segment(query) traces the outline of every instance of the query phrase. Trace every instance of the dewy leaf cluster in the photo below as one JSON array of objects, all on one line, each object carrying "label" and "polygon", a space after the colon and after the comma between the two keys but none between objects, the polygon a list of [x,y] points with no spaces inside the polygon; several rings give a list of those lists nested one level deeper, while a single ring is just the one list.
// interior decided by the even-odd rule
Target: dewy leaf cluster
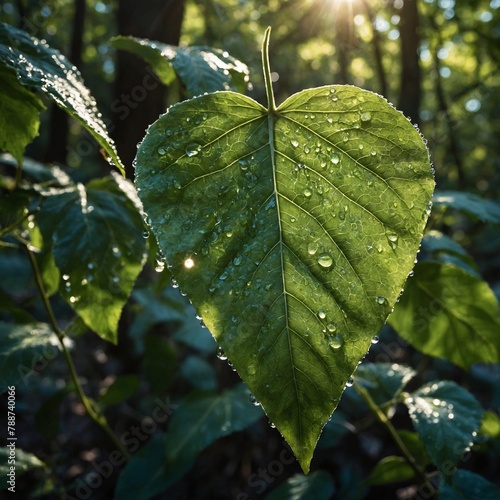
[{"label": "dewy leaf cluster", "polygon": [[[115,487],[115,498],[148,499],[176,483],[192,468],[201,452],[218,439],[239,430],[249,432],[264,411],[289,444],[306,473],[315,447],[327,453],[352,431],[364,433],[354,424],[374,420],[383,426],[400,452],[380,459],[366,479],[349,478],[350,468],[340,479],[340,488],[327,470],[294,475],[275,487],[268,499],[301,493],[316,498],[366,492],[370,486],[411,480],[444,498],[499,498],[498,487],[472,472],[455,468],[476,443],[499,438],[500,420],[493,410],[486,411],[468,391],[451,380],[429,381],[427,373],[394,362],[360,363],[388,318],[391,326],[381,332],[396,336],[394,330],[420,353],[440,357],[467,371],[500,361],[499,303],[474,260],[449,229],[467,224],[499,224],[500,205],[467,192],[443,191],[435,192],[432,228],[422,237],[429,215],[434,181],[425,142],[409,121],[380,96],[348,85],[331,85],[301,91],[276,106],[271,83],[267,30],[263,48],[264,79],[268,98],[267,108],[242,94],[248,86],[247,66],[220,50],[204,47],[174,47],[147,40],[118,37],[111,44],[144,57],[167,86],[177,77],[192,99],[173,106],[148,129],[136,157],[136,187],[117,174],[84,182],[62,167],[43,165],[22,156],[25,148],[38,133],[39,115],[45,106],[36,91],[54,101],[93,134],[120,170],[122,165],[77,69],[56,51],[22,31],[2,24],[0,28],[0,149],[13,154],[1,156],[0,189],[0,311],[0,384],[4,389],[22,382],[27,384],[61,352],[65,358],[71,381],[44,400],[34,417],[39,431],[51,440],[59,433],[60,406],[68,392],[76,392],[88,414],[111,439],[122,463],[132,454]],[[133,303],[126,308],[132,351],[142,357],[141,373],[119,376],[94,402],[85,394],[69,350],[89,328],[110,343],[118,342],[118,321],[131,295]],[[146,382],[151,394],[164,396],[177,376],[193,390],[173,405],[157,397],[154,424],[157,434],[141,447],[136,437],[129,449],[113,432],[105,417],[107,410],[137,395]],[[212,354],[229,361],[245,383],[222,391]],[[35,468],[51,486],[56,473],[34,455],[18,449],[18,474]],[[396,430],[391,417],[404,406],[414,430]],[[150,250],[149,261],[160,274],[135,283]],[[157,325],[173,326],[168,339],[156,334]],[[158,243],[145,239],[144,222],[150,225]],[[343,393],[343,407],[332,415]]]},{"label": "dewy leaf cluster", "polygon": [[328,86],[296,93],[275,109],[267,109],[249,98],[229,91],[206,95],[173,106],[151,126],[137,153],[136,184],[154,233],[176,280],[251,391],[289,443],[306,472],[320,432],[337,405],[347,382],[392,309],[411,270],[429,212],[434,181],[424,141],[408,120],[378,95],[349,86]]},{"label": "dewy leaf cluster", "polygon": [[[39,91],[80,122],[106,151],[111,162],[124,174],[124,169],[113,142],[108,133],[96,106],[96,102],[84,84],[79,70],[70,64],[68,60],[57,51],[49,47],[45,42],[30,36],[25,32],[0,22],[0,81],[2,85],[2,92],[6,90],[6,96],[12,95],[15,99],[16,106],[9,105],[9,100],[2,95],[0,105],[3,109],[2,118],[5,122],[0,122],[3,130],[15,130],[17,134],[9,139],[9,145],[0,143],[1,148],[12,152],[18,161],[22,156],[25,146],[37,135],[39,122],[38,113],[44,108],[40,100],[27,89]],[[23,114],[19,117],[17,105],[22,102]],[[21,117],[22,126],[12,127]],[[22,136],[21,129],[26,129]]]}]

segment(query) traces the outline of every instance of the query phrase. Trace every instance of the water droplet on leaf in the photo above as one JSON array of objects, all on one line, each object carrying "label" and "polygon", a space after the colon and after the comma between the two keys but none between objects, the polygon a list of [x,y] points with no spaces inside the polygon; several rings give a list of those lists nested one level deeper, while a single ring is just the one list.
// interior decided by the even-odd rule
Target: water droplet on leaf
[{"label": "water droplet on leaf", "polygon": [[314,255],[317,252],[318,248],[318,243],[316,242],[310,242],[308,246],[308,252],[310,255]]},{"label": "water droplet on leaf", "polygon": [[227,360],[227,357],[222,348],[223,347],[218,346],[216,352],[216,356],[217,354],[218,359],[223,360]]},{"label": "water droplet on leaf", "polygon": [[333,335],[329,336],[328,341],[329,346],[333,349],[338,349],[342,346],[344,342],[343,337],[339,334],[335,334],[337,335]]},{"label": "water droplet on leaf", "polygon": [[333,260],[331,256],[327,253],[323,253],[319,255],[318,259],[318,263],[321,267],[326,268],[330,268],[333,264]]}]

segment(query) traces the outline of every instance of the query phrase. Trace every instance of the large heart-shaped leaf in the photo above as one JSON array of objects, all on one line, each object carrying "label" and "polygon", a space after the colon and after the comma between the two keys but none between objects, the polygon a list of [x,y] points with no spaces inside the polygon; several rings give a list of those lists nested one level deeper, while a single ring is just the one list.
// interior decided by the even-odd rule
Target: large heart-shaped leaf
[{"label": "large heart-shaped leaf", "polygon": [[350,86],[331,85],[299,92],[275,109],[272,100],[268,110],[248,97],[227,91],[201,96],[174,106],[150,127],[136,155],[136,184],[153,229],[173,275],[239,373],[293,449],[306,472],[319,434],[338,403],[347,381],[390,312],[413,265],[427,216],[434,184],[428,154],[421,137],[408,120],[378,95]]}]

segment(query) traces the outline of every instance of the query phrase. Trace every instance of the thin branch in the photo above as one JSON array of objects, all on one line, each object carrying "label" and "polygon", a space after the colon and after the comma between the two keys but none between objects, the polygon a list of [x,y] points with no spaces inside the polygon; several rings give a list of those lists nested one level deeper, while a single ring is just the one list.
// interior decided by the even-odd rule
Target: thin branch
[{"label": "thin branch", "polygon": [[413,469],[417,475],[430,491],[435,491],[435,488],[432,484],[422,468],[417,463],[415,459],[404,443],[389,419],[386,415],[375,402],[367,390],[357,383],[355,383],[354,388],[373,412],[381,424],[383,424],[386,428],[408,463]]},{"label": "thin branch", "polygon": [[101,427],[110,438],[117,448],[127,460],[131,457],[110,427],[104,415],[91,399],[86,396],[80,381],[71,355],[65,344],[65,334],[60,328],[54,313],[47,294],[38,263],[33,252],[26,246],[27,251],[33,271],[36,283],[42,298],[43,303],[49,318],[50,323],[55,333],[59,340],[63,354],[65,358],[74,386],[90,418]]}]

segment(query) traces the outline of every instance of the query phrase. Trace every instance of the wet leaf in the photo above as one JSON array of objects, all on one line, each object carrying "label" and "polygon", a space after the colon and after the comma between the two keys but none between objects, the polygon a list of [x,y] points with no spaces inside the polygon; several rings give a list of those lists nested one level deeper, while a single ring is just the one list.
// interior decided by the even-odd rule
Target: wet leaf
[{"label": "wet leaf", "polygon": [[44,323],[12,324],[0,321],[0,336],[1,340],[0,355],[0,393],[4,393],[9,385],[17,385],[21,386],[21,382],[27,383],[37,368],[42,367],[55,358],[59,352],[59,342],[49,325]]},{"label": "wet leaf", "polygon": [[431,262],[419,262],[415,267],[414,276],[407,281],[405,291],[390,318],[390,323],[401,336],[419,350],[431,356],[442,357],[467,370],[475,363],[498,363],[500,359],[500,322],[498,301],[486,282],[454,265]]},{"label": "wet leaf", "polygon": [[473,499],[490,500],[498,500],[500,497],[500,487],[488,481],[480,475],[468,470],[457,470],[451,480],[451,484],[443,482],[439,490],[438,500],[469,500]]},{"label": "wet leaf", "polygon": [[40,99],[34,94],[20,85],[17,80],[15,73],[7,68],[0,66],[0,130],[2,130],[0,137],[0,151],[6,151],[11,152],[16,159],[18,163],[22,163],[22,159],[25,147],[38,135],[39,123],[39,114],[45,107]]},{"label": "wet leaf", "polygon": [[179,47],[145,39],[131,37],[119,36],[111,39],[111,45],[116,48],[129,51],[145,59],[152,67],[164,85],[170,85],[177,75],[182,82],[190,96],[200,95],[206,92],[214,92],[220,90],[234,90],[244,93],[248,86],[248,70],[247,66],[224,51],[216,48],[200,46]]},{"label": "wet leaf", "polygon": [[500,204],[494,201],[482,198],[476,194],[457,191],[436,191],[433,199],[433,203],[436,207],[445,206],[459,211],[474,219],[497,224],[500,224]]},{"label": "wet leaf", "polygon": [[413,478],[415,474],[414,470],[403,457],[395,456],[387,456],[380,460],[376,465],[366,480],[366,484],[373,485],[381,485],[398,482],[403,482]]},{"label": "wet leaf", "polygon": [[471,447],[475,435],[481,424],[483,413],[482,407],[469,392],[450,380],[436,383],[429,383],[406,397],[405,402],[414,426],[426,448],[434,464],[445,472],[450,470],[458,461],[467,449]]},{"label": "wet leaf", "polygon": [[109,161],[124,173],[124,168],[115,148],[113,140],[109,137],[106,127],[97,109],[95,100],[85,86],[80,72],[58,51],[49,47],[45,42],[32,37],[26,32],[0,22],[0,65],[14,71],[17,75],[17,82],[28,89],[40,91],[78,121],[96,140],[109,156]]},{"label": "wet leaf", "polygon": [[189,297],[204,322],[298,457],[306,472],[319,434],[338,403],[345,385],[393,307],[413,264],[427,218],[434,183],[425,144],[410,122],[378,95],[350,86],[326,86],[297,93],[272,112],[245,96],[226,91],[202,96],[174,106],[151,126],[137,153],[136,183],[155,235],[178,284]]},{"label": "wet leaf", "polygon": [[45,243],[50,242],[55,261],[61,276],[59,291],[64,299],[77,313],[89,328],[106,340],[116,343],[118,323],[122,309],[130,294],[135,281],[145,262],[146,241],[142,236],[143,222],[134,200],[134,190],[132,185],[117,175],[92,181],[86,186],[81,184],[51,193],[44,202],[37,218]]}]

